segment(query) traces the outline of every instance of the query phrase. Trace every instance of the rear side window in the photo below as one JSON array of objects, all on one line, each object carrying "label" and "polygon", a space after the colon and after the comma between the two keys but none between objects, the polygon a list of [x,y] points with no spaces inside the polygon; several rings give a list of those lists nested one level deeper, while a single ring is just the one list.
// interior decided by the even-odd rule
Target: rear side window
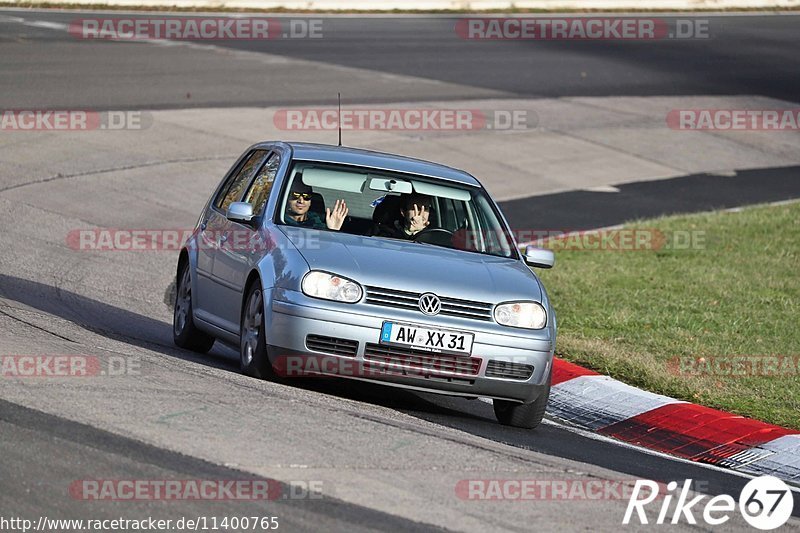
[{"label": "rear side window", "polygon": [[255,150],[250,155],[238,171],[227,180],[215,201],[213,206],[225,213],[232,202],[240,201],[245,188],[255,173],[265,160],[269,152],[266,150]]},{"label": "rear side window", "polygon": [[442,208],[442,212],[440,215],[442,225],[446,228],[454,231],[459,229],[463,229],[468,226],[467,219],[467,214],[464,202],[457,201],[450,199],[446,199],[441,202]]},{"label": "rear side window", "polygon": [[260,171],[250,187],[243,201],[253,204],[253,213],[257,215],[261,214],[265,206],[273,185],[281,161],[279,153],[272,153],[266,163]]}]

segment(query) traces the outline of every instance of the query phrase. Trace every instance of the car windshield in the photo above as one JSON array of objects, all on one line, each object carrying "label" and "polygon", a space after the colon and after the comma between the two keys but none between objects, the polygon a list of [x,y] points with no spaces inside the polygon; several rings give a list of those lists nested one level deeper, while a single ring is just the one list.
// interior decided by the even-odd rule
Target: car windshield
[{"label": "car windshield", "polygon": [[370,237],[394,239],[510,258],[518,257],[507,229],[499,217],[492,202],[481,188],[455,184],[422,176],[393,173],[381,170],[307,161],[294,161],[289,174],[290,178],[278,208],[276,223]]}]

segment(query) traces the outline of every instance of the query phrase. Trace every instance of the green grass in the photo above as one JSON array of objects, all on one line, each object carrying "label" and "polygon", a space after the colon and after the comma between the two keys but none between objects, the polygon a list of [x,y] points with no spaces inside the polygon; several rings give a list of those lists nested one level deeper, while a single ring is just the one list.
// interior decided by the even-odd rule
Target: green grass
[{"label": "green grass", "polygon": [[553,270],[538,271],[551,296],[559,319],[558,356],[645,389],[800,430],[800,371],[785,371],[778,375],[711,375],[675,371],[675,358],[703,358],[730,362],[733,356],[791,356],[796,359],[800,352],[800,203],[778,206],[757,206],[737,212],[722,212],[670,217],[630,223],[625,228],[656,228],[669,237],[677,232],[700,232],[703,241],[687,250],[666,246],[658,250],[624,251],[560,249],[555,243],[556,264]]}]

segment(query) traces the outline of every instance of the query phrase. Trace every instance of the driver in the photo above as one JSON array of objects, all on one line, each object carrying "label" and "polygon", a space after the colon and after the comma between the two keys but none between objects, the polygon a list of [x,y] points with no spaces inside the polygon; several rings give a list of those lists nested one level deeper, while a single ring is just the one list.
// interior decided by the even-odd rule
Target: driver
[{"label": "driver", "polygon": [[377,235],[388,237],[410,240],[423,230],[430,224],[429,220],[432,202],[431,197],[423,194],[415,193],[404,195],[400,211],[402,218],[395,220],[392,226],[382,226]]}]

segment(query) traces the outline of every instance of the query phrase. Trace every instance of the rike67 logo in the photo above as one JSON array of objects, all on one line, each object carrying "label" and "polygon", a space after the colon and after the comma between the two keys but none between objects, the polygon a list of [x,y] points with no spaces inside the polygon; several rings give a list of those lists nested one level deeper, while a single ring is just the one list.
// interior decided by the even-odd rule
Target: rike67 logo
[{"label": "rike67 logo", "polygon": [[[648,480],[637,480],[630,497],[623,520],[624,525],[630,524],[632,519],[638,519],[640,524],[677,524],[684,520],[687,524],[698,524],[697,513],[707,525],[719,526],[728,522],[737,509],[737,503],[733,496],[725,494],[715,496],[705,501],[707,495],[691,493],[692,479],[687,479],[678,493],[678,482],[672,481],[666,485],[666,494],[661,494],[660,489],[664,485]],[[788,485],[778,478],[771,476],[761,476],[750,481],[743,487],[738,500],[738,510],[749,525],[760,530],[773,530],[785,524],[793,512],[794,500]],[[645,508],[658,499],[660,505],[657,517],[649,516]]]}]

